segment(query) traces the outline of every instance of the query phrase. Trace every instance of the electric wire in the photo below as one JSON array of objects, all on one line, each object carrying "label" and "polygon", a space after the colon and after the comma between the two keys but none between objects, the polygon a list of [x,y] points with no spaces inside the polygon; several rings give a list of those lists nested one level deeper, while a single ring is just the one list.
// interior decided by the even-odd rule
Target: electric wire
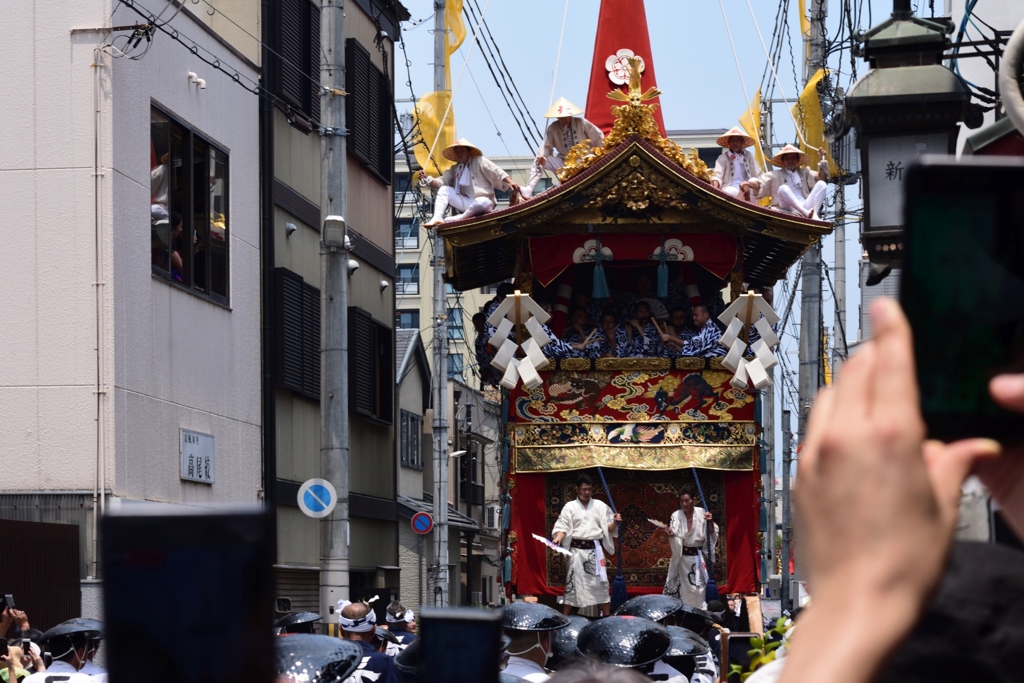
[{"label": "electric wire", "polygon": [[551,92],[549,99],[549,107],[553,104],[556,85],[562,49],[569,4],[569,0],[565,0],[565,4],[564,9],[559,40],[554,67]]}]

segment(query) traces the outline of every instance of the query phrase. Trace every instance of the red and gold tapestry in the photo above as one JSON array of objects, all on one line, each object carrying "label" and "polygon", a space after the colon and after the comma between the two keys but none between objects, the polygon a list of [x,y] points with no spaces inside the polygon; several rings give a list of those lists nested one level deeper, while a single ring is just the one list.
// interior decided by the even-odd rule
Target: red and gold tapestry
[{"label": "red and gold tapestry", "polygon": [[751,470],[756,436],[754,417],[755,393],[733,389],[729,384],[731,373],[724,371],[645,370],[542,373],[544,383],[529,393],[519,388],[513,395],[515,423],[512,432],[515,455],[514,468],[516,472],[543,472],[576,470],[597,466],[649,471],[675,470],[690,467],[720,470]]}]

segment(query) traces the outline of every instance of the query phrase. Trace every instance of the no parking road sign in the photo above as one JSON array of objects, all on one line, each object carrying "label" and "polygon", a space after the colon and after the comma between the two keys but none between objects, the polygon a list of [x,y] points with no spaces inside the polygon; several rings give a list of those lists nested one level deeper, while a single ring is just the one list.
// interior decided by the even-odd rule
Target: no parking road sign
[{"label": "no parking road sign", "polygon": [[337,504],[337,496],[335,488],[329,481],[319,478],[314,478],[306,481],[299,489],[297,496],[297,503],[304,514],[315,519],[320,519],[329,516]]},{"label": "no parking road sign", "polygon": [[424,535],[429,533],[433,530],[434,522],[432,517],[429,513],[423,512],[417,512],[411,519],[411,525],[413,530],[420,535]]}]

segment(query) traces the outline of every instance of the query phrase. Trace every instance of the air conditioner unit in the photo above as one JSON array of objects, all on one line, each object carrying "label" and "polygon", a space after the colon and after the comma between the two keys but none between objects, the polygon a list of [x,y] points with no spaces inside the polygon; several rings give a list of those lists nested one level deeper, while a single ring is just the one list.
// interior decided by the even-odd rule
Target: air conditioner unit
[{"label": "air conditioner unit", "polygon": [[491,531],[499,532],[501,525],[501,505],[487,505],[485,509],[484,520],[485,529]]}]

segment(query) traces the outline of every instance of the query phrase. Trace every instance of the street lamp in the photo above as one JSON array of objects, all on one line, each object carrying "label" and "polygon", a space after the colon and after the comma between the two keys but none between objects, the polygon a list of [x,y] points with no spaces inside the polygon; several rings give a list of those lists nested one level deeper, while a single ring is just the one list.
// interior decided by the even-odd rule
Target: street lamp
[{"label": "street lamp", "polygon": [[891,18],[854,39],[863,45],[859,53],[869,62],[870,68],[853,86],[846,97],[843,122],[843,133],[854,128],[861,157],[865,209],[861,241],[870,261],[868,285],[877,284],[894,268],[903,265],[903,182],[907,167],[923,154],[955,154],[959,122],[968,121],[980,125],[980,118],[970,104],[970,92],[958,76],[940,64],[953,26],[947,21],[914,17],[909,0],[894,0]]}]

